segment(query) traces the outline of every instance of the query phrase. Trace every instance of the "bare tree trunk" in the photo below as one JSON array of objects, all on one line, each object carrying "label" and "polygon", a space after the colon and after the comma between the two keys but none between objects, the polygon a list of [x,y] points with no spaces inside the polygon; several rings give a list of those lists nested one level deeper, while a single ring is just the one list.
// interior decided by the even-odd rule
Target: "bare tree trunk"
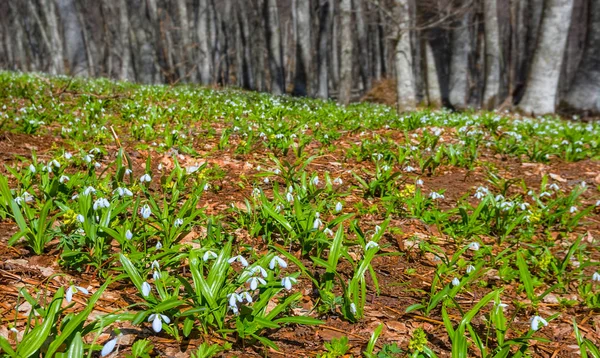
[{"label": "bare tree trunk", "polygon": [[84,40],[82,37],[82,30],[77,17],[77,10],[75,7],[74,0],[58,0],[57,3],[58,12],[63,26],[64,40],[64,48],[69,68],[67,72],[71,75],[77,75],[88,76],[88,71],[85,57],[86,59]]},{"label": "bare tree trunk", "polygon": [[470,74],[469,63],[469,57],[472,51],[471,46],[472,42],[471,37],[473,34],[471,24],[473,16],[471,12],[467,12],[462,17],[456,28],[452,32],[452,53],[450,75],[450,100],[453,106],[460,108],[466,108],[468,101],[468,90]]},{"label": "bare tree trunk", "polygon": [[50,73],[55,74],[64,74],[64,66],[63,43],[60,33],[56,10],[56,5],[54,0],[43,0],[44,10],[44,17],[45,15],[48,31],[47,31],[50,43],[51,64]]},{"label": "bare tree trunk", "polygon": [[296,68],[295,73],[293,95],[305,96],[313,92],[310,86],[312,82],[312,73],[311,48],[311,4],[310,0],[300,0],[295,2],[295,6],[292,11],[295,19],[296,31]]},{"label": "bare tree trunk", "polygon": [[319,13],[318,52],[317,56],[318,76],[318,86],[317,97],[324,99],[329,98],[329,71],[329,67],[328,60],[329,52],[328,50],[332,18],[331,13],[331,0],[319,0]]},{"label": "bare tree trunk", "polygon": [[355,9],[356,29],[358,38],[358,59],[360,72],[360,76],[362,81],[362,90],[365,91],[371,88],[371,82],[372,78],[369,70],[370,66],[369,46],[368,27],[365,21],[366,14],[365,13],[365,0],[353,0],[353,6]]},{"label": "bare tree trunk", "polygon": [[565,99],[566,104],[573,108],[592,112],[594,114],[600,113],[600,2],[596,1],[591,1],[589,12],[589,22],[585,50],[580,66],[576,74],[573,82]]},{"label": "bare tree trunk", "polygon": [[329,42],[330,60],[329,66],[330,76],[330,80],[332,84],[332,88],[339,90],[339,85],[340,75],[339,71],[340,67],[339,54],[340,49],[339,40],[340,36],[339,21],[339,5],[338,0],[331,0],[330,4],[331,14],[331,27],[330,32],[331,34]]},{"label": "bare tree trunk", "polygon": [[353,82],[352,70],[353,68],[353,47],[352,24],[352,5],[351,0],[340,0],[340,25],[339,29],[340,37],[341,54],[340,59],[340,76],[338,101],[343,104],[348,104],[351,99],[351,94]]},{"label": "bare tree trunk", "polygon": [[396,18],[399,24],[396,36],[397,36],[395,48],[395,66],[396,80],[397,102],[397,109],[400,113],[416,109],[416,88],[414,80],[413,65],[413,56],[410,32],[411,24],[411,10],[409,0],[395,0],[395,8]]},{"label": "bare tree trunk", "polygon": [[[186,0],[177,0],[177,7],[179,18],[179,22],[181,42],[181,52],[180,57],[182,61],[180,65],[183,69],[184,76],[189,76],[189,80],[191,82],[196,82],[197,78],[196,73],[197,73],[196,66],[193,59],[192,43],[191,39],[192,35],[190,29]],[[188,79],[184,78],[187,83]]]},{"label": "bare tree trunk", "polygon": [[563,57],[573,5],[573,0],[548,0],[545,4],[541,26],[539,41],[534,54],[532,66],[524,96],[519,106],[524,112],[537,114],[552,113],[556,110],[559,79]]},{"label": "bare tree trunk", "polygon": [[119,0],[119,18],[120,36],[121,52],[121,65],[119,79],[122,80],[132,80],[131,71],[132,73],[131,64],[131,57],[129,35],[130,30],[129,25],[129,21],[127,8],[127,4],[125,0]]},{"label": "bare tree trunk", "polygon": [[281,36],[280,30],[279,13],[276,0],[265,0],[264,5],[264,16],[266,19],[266,35],[269,58],[269,63],[271,82],[271,92],[277,95],[285,93],[285,79],[283,63],[283,54]]},{"label": "bare tree trunk", "polygon": [[497,0],[483,0],[484,13],[485,19],[485,83],[483,103],[483,107],[490,110],[499,104],[500,78],[500,38],[498,26],[498,7]]},{"label": "bare tree trunk", "polygon": [[89,35],[86,25],[85,16],[84,18],[83,8],[79,2],[75,1],[74,3],[76,10],[77,17],[81,31],[81,35],[83,40],[83,44],[85,51],[85,58],[87,66],[88,75],[92,77],[96,77],[95,59],[94,55],[95,51],[93,49],[94,45]]},{"label": "bare tree trunk", "polygon": [[202,84],[209,84],[211,81],[211,66],[209,42],[209,0],[200,0],[198,10],[198,25],[197,32],[199,43],[200,60],[199,63],[200,80]]}]

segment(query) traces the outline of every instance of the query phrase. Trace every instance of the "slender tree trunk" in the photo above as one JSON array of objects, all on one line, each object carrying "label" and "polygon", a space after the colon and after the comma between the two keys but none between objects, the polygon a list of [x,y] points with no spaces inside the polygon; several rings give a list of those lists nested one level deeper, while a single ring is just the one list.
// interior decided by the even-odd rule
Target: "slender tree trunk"
[{"label": "slender tree trunk", "polygon": [[452,53],[450,75],[450,101],[454,107],[465,108],[468,102],[468,90],[470,73],[469,68],[469,57],[472,51],[471,46],[472,42],[471,37],[473,34],[471,24],[473,15],[470,11],[463,15],[460,21],[452,32]]},{"label": "slender tree trunk", "polygon": [[499,104],[500,78],[500,38],[498,26],[498,9],[497,0],[483,0],[484,13],[485,19],[484,23],[485,29],[485,82],[483,103],[483,107],[490,110]]},{"label": "slender tree trunk", "polygon": [[426,79],[428,104],[431,106],[437,107],[442,104],[442,97],[439,80],[438,71],[436,64],[434,53],[431,45],[428,40],[425,44],[426,70]]},{"label": "slender tree trunk", "polygon": [[396,18],[399,24],[397,34],[395,50],[395,66],[396,80],[397,102],[397,109],[400,113],[416,109],[416,88],[414,80],[413,65],[413,55],[410,32],[411,24],[411,12],[409,0],[395,0],[395,6]]},{"label": "slender tree trunk", "polygon": [[329,98],[329,71],[329,66],[328,62],[329,54],[328,50],[332,16],[331,15],[331,0],[319,0],[319,17],[318,46],[317,62],[318,72],[318,86],[317,97],[324,99]]},{"label": "slender tree trunk", "polygon": [[585,50],[583,57],[572,84],[566,96],[565,101],[569,107],[576,109],[588,111],[594,114],[600,113],[600,2],[596,1],[591,1],[589,11],[589,22]]},{"label": "slender tree trunk", "polygon": [[77,10],[75,6],[74,0],[58,0],[57,3],[58,12],[60,15],[64,36],[64,48],[68,65],[68,74],[76,76],[89,76],[86,60],[84,40],[82,37],[82,30],[77,17]]},{"label": "slender tree trunk", "polygon": [[129,25],[129,20],[127,8],[127,4],[125,0],[119,0],[119,22],[120,32],[121,56],[121,63],[119,79],[122,80],[131,80],[132,78],[131,74],[132,70],[131,67],[131,57],[129,35],[130,30]]},{"label": "slender tree trunk", "polygon": [[82,6],[79,2],[75,1],[74,4],[76,8],[77,19],[79,23],[81,30],[81,35],[83,40],[83,44],[85,51],[85,58],[87,66],[87,69],[89,76],[94,77],[96,76],[96,70],[94,52],[94,44],[91,39],[88,32],[84,15]]},{"label": "slender tree trunk", "polygon": [[524,96],[518,107],[526,112],[538,114],[553,113],[556,109],[559,79],[566,42],[573,4],[573,0],[548,0],[545,4],[541,26],[539,41],[534,54],[532,66]]},{"label": "slender tree trunk", "polygon": [[200,0],[198,10],[198,25],[197,32],[199,44],[200,59],[199,64],[200,80],[202,84],[206,85],[211,82],[211,66],[209,42],[209,0]]},{"label": "slender tree trunk", "polygon": [[187,4],[187,0],[177,0],[177,9],[179,21],[180,34],[181,42],[180,53],[182,72],[184,75],[184,81],[196,82],[197,78],[196,73],[197,73],[196,66],[193,59],[192,50],[190,26],[188,18]]},{"label": "slender tree trunk", "polygon": [[269,63],[271,82],[271,92],[277,95],[285,93],[285,79],[283,59],[283,53],[279,17],[279,13],[276,0],[265,0],[264,5],[264,16],[266,20],[266,36],[268,47]]},{"label": "slender tree trunk", "polygon": [[312,81],[310,74],[312,73],[311,48],[311,0],[296,0],[293,12],[295,20],[296,44],[296,68],[295,73],[293,94],[299,96],[305,96],[312,92],[310,85]]},{"label": "slender tree trunk", "polygon": [[353,0],[353,6],[355,9],[356,29],[358,38],[358,60],[360,72],[360,76],[362,81],[362,90],[365,91],[371,88],[371,82],[372,78],[369,70],[370,66],[370,59],[369,52],[370,50],[368,32],[368,27],[365,20],[366,15],[365,12],[365,0]]},{"label": "slender tree trunk", "polygon": [[44,15],[46,20],[48,31],[47,31],[50,43],[51,64],[50,73],[55,74],[64,74],[64,62],[63,43],[59,28],[56,7],[54,0],[43,0],[44,8]]},{"label": "slender tree trunk", "polygon": [[338,101],[343,104],[348,104],[351,99],[351,94],[353,82],[352,70],[353,68],[353,58],[352,13],[352,4],[351,0],[340,0],[340,25],[339,29],[341,50],[340,55],[340,71],[339,94]]}]

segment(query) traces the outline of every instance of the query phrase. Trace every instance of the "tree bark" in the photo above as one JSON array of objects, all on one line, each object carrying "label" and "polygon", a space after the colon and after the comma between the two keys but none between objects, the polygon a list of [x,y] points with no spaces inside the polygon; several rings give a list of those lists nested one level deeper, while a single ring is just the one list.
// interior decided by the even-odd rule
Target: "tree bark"
[{"label": "tree bark", "polygon": [[318,51],[317,56],[318,76],[318,86],[317,97],[324,99],[328,99],[329,95],[329,66],[328,61],[329,57],[329,53],[328,49],[329,45],[330,31],[332,26],[331,5],[331,0],[319,0],[319,12]]},{"label": "tree bark", "polygon": [[539,41],[534,54],[531,70],[524,96],[518,107],[527,113],[538,114],[553,113],[556,109],[559,79],[564,51],[566,46],[566,42],[573,4],[573,0],[548,0],[545,5],[540,31]]},{"label": "tree bark", "polygon": [[362,90],[365,91],[371,88],[371,80],[372,78],[369,70],[370,66],[369,47],[368,27],[365,20],[366,15],[365,12],[365,0],[353,0],[353,6],[355,10],[356,28],[358,39],[358,51],[356,52],[358,55],[358,60],[362,85]]},{"label": "tree bark", "polygon": [[279,13],[276,0],[265,0],[264,5],[264,16],[266,20],[266,37],[268,46],[269,63],[271,82],[271,92],[277,95],[285,94],[285,77],[283,63],[283,52],[280,28]]},{"label": "tree bark", "polygon": [[413,59],[413,53],[410,33],[411,23],[411,12],[409,0],[395,0],[395,8],[396,18],[399,24],[396,36],[395,55],[396,88],[397,92],[397,108],[398,112],[410,111],[416,109],[416,88],[414,80]]},{"label": "tree bark", "polygon": [[485,20],[485,83],[483,101],[483,107],[487,109],[491,109],[498,105],[500,101],[499,97],[500,85],[500,58],[501,54],[500,47],[500,40],[498,18],[498,7],[497,0],[483,0],[483,4]]},{"label": "tree bark", "polygon": [[339,30],[340,36],[340,44],[341,50],[340,55],[340,76],[338,101],[343,104],[348,104],[351,99],[351,94],[353,82],[352,80],[353,58],[353,47],[352,24],[352,5],[351,0],[340,0],[340,26]]},{"label": "tree bark", "polygon": [[312,72],[311,49],[311,0],[297,0],[293,11],[293,15],[295,19],[296,39],[296,61],[293,94],[299,96],[305,96],[312,92],[311,85],[312,79],[310,75]]},{"label": "tree bark", "polygon": [[125,0],[119,0],[119,21],[120,33],[121,57],[121,63],[119,79],[126,81],[132,79],[131,58],[130,46],[129,33],[130,32],[128,11],[127,8],[127,4]]},{"label": "tree bark", "polygon": [[209,0],[200,0],[198,8],[198,24],[197,33],[199,44],[199,57],[200,55],[199,66],[200,82],[205,85],[209,84],[211,81],[211,66],[209,40]]}]

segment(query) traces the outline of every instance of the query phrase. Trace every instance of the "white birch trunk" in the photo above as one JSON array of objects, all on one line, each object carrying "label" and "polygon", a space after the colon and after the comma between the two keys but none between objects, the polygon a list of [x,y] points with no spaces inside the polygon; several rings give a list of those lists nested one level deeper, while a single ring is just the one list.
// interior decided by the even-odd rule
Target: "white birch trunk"
[{"label": "white birch trunk", "polygon": [[483,101],[483,107],[487,109],[491,109],[498,105],[498,97],[500,89],[500,38],[498,20],[498,15],[497,0],[483,0],[484,11],[485,43],[485,83]]},{"label": "white birch trunk", "polygon": [[348,104],[351,99],[351,94],[353,82],[352,74],[353,64],[353,54],[352,5],[351,0],[341,0],[340,5],[340,45],[341,49],[340,58],[340,71],[339,94],[338,101],[343,104]]},{"label": "white birch trunk", "polygon": [[199,66],[200,80],[202,84],[206,85],[211,82],[211,58],[209,42],[209,0],[200,0],[198,8],[198,25],[197,32],[199,44],[199,49],[200,55]]},{"label": "white birch trunk", "polygon": [[441,96],[441,90],[438,78],[438,73],[431,44],[426,40],[426,52],[425,50],[426,62],[427,90],[428,104],[431,106],[437,107],[441,105],[442,101]]},{"label": "white birch trunk", "polygon": [[416,89],[414,77],[413,66],[412,47],[410,34],[411,12],[409,0],[396,0],[395,5],[396,17],[400,25],[397,32],[397,41],[395,47],[395,66],[397,99],[397,109],[400,113],[416,109]]}]

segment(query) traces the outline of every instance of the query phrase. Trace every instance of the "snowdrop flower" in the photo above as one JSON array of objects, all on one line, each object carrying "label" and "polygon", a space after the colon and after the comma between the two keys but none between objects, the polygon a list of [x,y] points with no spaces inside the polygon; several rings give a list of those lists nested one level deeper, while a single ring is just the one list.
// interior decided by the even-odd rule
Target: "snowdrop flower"
[{"label": "snowdrop flower", "polygon": [[126,175],[130,175],[132,174],[132,170],[128,168],[127,168],[124,173]]},{"label": "snowdrop flower", "polygon": [[423,186],[424,183],[422,179],[418,179],[416,182],[416,185],[421,186]]},{"label": "snowdrop flower", "polygon": [[600,282],[600,274],[599,272],[595,272],[592,276],[592,281]]},{"label": "snowdrop flower", "polygon": [[270,260],[269,267],[272,271],[276,266],[278,266],[285,269],[286,267],[287,269],[287,264],[282,258],[278,256],[275,256]]},{"label": "snowdrop flower", "polygon": [[405,172],[414,172],[415,170],[415,168],[411,166],[406,166],[404,169]]},{"label": "snowdrop flower", "polygon": [[88,186],[85,190],[84,188],[83,194],[86,195],[94,194],[96,193],[96,189],[90,186]]},{"label": "snowdrop flower", "polygon": [[595,205],[596,207],[600,207],[600,200],[598,200]]},{"label": "snowdrop flower", "polygon": [[140,209],[140,213],[141,215],[144,219],[148,219],[152,213],[150,207],[146,204]]},{"label": "snowdrop flower", "polygon": [[333,184],[337,185],[341,185],[343,182],[341,178],[338,177],[333,180]]},{"label": "snowdrop flower", "polygon": [[466,269],[466,273],[469,274],[475,271],[475,267],[472,265],[468,265]]},{"label": "snowdrop flower", "polygon": [[110,203],[107,199],[103,198],[100,198],[96,200],[93,205],[93,210],[96,210],[94,211],[104,208],[108,208],[110,207]]},{"label": "snowdrop flower", "polygon": [[369,241],[365,246],[365,251],[367,251],[372,248],[374,248],[378,249],[379,247],[378,243],[373,241]]},{"label": "snowdrop flower", "polygon": [[236,261],[238,261],[242,266],[247,267],[248,265],[248,263],[246,259],[240,255],[238,255],[233,257],[228,260],[228,263],[231,264]]},{"label": "snowdrop flower", "polygon": [[[245,292],[247,291],[240,293],[239,296],[243,300],[245,299],[248,303],[252,303],[253,301],[252,297],[249,292]],[[241,300],[240,302],[242,302]]]},{"label": "snowdrop flower", "polygon": [[17,205],[21,206],[23,201],[23,198],[18,196],[19,197],[15,197],[14,200],[14,201]]},{"label": "snowdrop flower", "polygon": [[429,195],[430,198],[434,200],[443,199],[445,198],[444,195],[436,192],[431,192]]},{"label": "snowdrop flower", "polygon": [[350,312],[354,315],[356,315],[357,311],[355,303],[351,303],[350,306]]},{"label": "snowdrop flower", "polygon": [[161,277],[160,271],[156,270],[153,273],[153,277],[154,281],[156,281],[160,279]]},{"label": "snowdrop flower", "polygon": [[338,213],[342,211],[343,207],[341,202],[337,202],[335,208],[336,213]]},{"label": "snowdrop flower", "polygon": [[243,296],[234,292],[228,295],[229,301],[229,306],[232,307],[237,307],[237,303],[240,302],[240,303],[243,302]]},{"label": "snowdrop flower", "polygon": [[318,176],[315,176],[312,180],[313,185],[317,186],[317,184],[318,186],[320,182]]},{"label": "snowdrop flower", "polygon": [[95,162],[94,165],[96,169],[100,169],[102,165],[101,163],[97,162]]},{"label": "snowdrop flower", "polygon": [[256,290],[258,286],[259,283],[265,285],[266,283],[266,282],[263,278],[259,277],[251,277],[245,282],[250,284],[250,289],[252,290]]},{"label": "snowdrop flower", "polygon": [[158,241],[155,246],[156,250],[159,250],[163,248],[163,246],[161,242],[159,241]]},{"label": "snowdrop flower", "polygon": [[476,199],[481,200],[487,193],[488,195],[489,190],[485,187],[478,187],[474,196]]},{"label": "snowdrop flower", "polygon": [[277,175],[281,174],[281,170],[278,168],[277,168],[272,172],[276,175]]},{"label": "snowdrop flower", "polygon": [[83,223],[84,223],[85,219],[83,215],[81,214],[77,214],[76,219],[78,222]]},{"label": "snowdrop flower", "polygon": [[69,177],[65,175],[61,175],[59,179],[59,181],[61,184],[65,184],[64,183],[69,181],[70,179]]},{"label": "snowdrop flower", "polygon": [[265,269],[260,266],[255,266],[251,268],[250,271],[252,274],[261,273],[259,274],[266,278],[268,275]]},{"label": "snowdrop flower", "polygon": [[177,218],[174,222],[174,226],[176,227],[180,227],[183,223],[184,222],[182,218]]},{"label": "snowdrop flower", "polygon": [[210,188],[210,184],[208,183],[206,183],[203,188],[204,191],[208,191]]},{"label": "snowdrop flower", "polygon": [[569,210],[570,213],[574,213],[578,211],[577,207],[575,206],[571,206]]},{"label": "snowdrop flower", "polygon": [[544,326],[548,326],[548,322],[543,318],[537,315],[535,315],[531,320],[531,328],[533,331],[537,331]]},{"label": "snowdrop flower", "polygon": [[60,163],[55,159],[54,159],[49,163],[52,165],[53,165],[58,168],[60,167]]},{"label": "snowdrop flower", "polygon": [[151,314],[148,319],[148,322],[152,321],[152,327],[155,332],[158,333],[162,330],[162,324],[163,320],[166,324],[170,324],[170,320],[167,316],[160,314]]},{"label": "snowdrop flower", "polygon": [[457,286],[460,285],[460,281],[459,279],[455,277],[455,278],[452,279],[451,283],[453,286]]},{"label": "snowdrop flower", "polygon": [[143,282],[141,288],[141,292],[143,296],[144,297],[148,297],[151,291],[151,287],[149,283],[147,282]]},{"label": "snowdrop flower", "polygon": [[296,283],[297,281],[297,279],[293,277],[290,276],[282,278],[281,283],[281,284],[286,290],[290,291],[292,287],[292,285]]},{"label": "snowdrop flower", "polygon": [[375,234],[378,234],[380,232],[381,228],[379,225],[376,225],[375,228]]},{"label": "snowdrop flower", "polygon": [[294,199],[293,195],[289,192],[286,195],[286,200],[291,203]]},{"label": "snowdrop flower", "polygon": [[145,174],[140,177],[140,182],[142,183],[151,182],[152,179],[150,175],[149,174]]},{"label": "snowdrop flower", "polygon": [[106,342],[103,347],[101,351],[101,357],[104,357],[112,353],[116,346],[122,334],[119,334],[118,336]]},{"label": "snowdrop flower", "polygon": [[321,225],[322,225],[322,221],[320,219],[320,215],[317,211],[317,213],[315,213],[315,219],[313,223],[313,229],[318,230]]},{"label": "snowdrop flower", "polygon": [[84,161],[87,163],[91,163],[92,159],[93,161],[93,156],[88,154],[89,155],[85,155],[84,157]]},{"label": "snowdrop flower", "polygon": [[154,260],[151,265],[151,269],[160,269],[160,266],[157,260]]},{"label": "snowdrop flower", "polygon": [[132,232],[128,229],[125,234],[125,236],[127,240],[131,240],[133,236]]},{"label": "snowdrop flower", "polygon": [[478,242],[471,242],[468,246],[470,250],[477,251],[480,249],[480,246]]},{"label": "snowdrop flower", "polygon": [[63,156],[66,160],[70,160],[72,158],[72,154],[69,152],[65,152]]},{"label": "snowdrop flower", "polygon": [[133,193],[127,188],[118,187],[118,188],[114,190],[117,192],[120,197],[127,196],[133,196]]},{"label": "snowdrop flower", "polygon": [[81,292],[86,295],[90,294],[89,293],[89,291],[83,287],[71,285],[67,290],[65,297],[68,303],[70,303],[72,300],[73,294],[78,293],[76,292]]},{"label": "snowdrop flower", "polygon": [[34,165],[32,164],[30,164],[29,169],[30,172],[32,173],[36,173],[36,169]]},{"label": "snowdrop flower", "polygon": [[263,181],[265,184],[269,184],[269,182],[270,182],[268,177],[265,177],[263,180]]},{"label": "snowdrop flower", "polygon": [[555,183],[553,183],[549,185],[548,188],[552,190],[557,191],[560,189],[558,185]]},{"label": "snowdrop flower", "polygon": [[205,252],[202,258],[205,262],[209,260],[210,259],[215,259],[219,256],[214,252],[209,250]]},{"label": "snowdrop flower", "polygon": [[334,234],[332,230],[328,228],[325,228],[323,231],[324,234],[328,235],[333,236],[333,234]]},{"label": "snowdrop flower", "polygon": [[545,196],[549,196],[548,197],[552,196],[552,193],[548,192],[544,191],[546,192],[542,192],[539,196],[541,198]]}]

